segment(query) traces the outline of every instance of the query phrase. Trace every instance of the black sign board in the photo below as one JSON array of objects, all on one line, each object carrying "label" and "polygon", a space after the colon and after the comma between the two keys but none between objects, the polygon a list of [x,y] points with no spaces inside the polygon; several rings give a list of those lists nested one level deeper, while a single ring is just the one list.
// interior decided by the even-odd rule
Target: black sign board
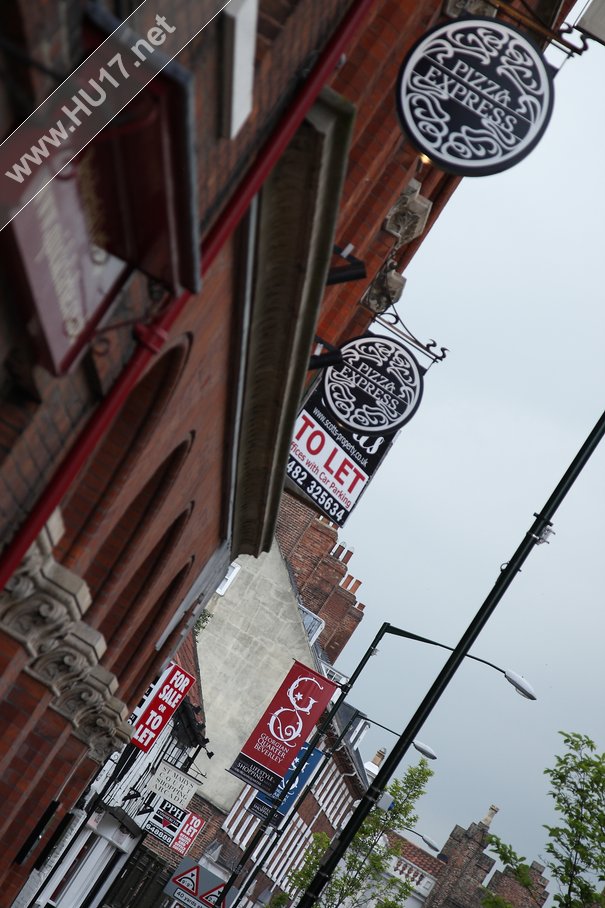
[{"label": "black sign board", "polygon": [[554,97],[551,68],[540,52],[524,34],[511,25],[490,18],[475,17],[458,19],[427,31],[408,54],[401,68],[397,83],[397,103],[401,123],[412,144],[445,171],[460,175],[481,176],[503,171],[523,159],[536,145],[544,133],[551,115]]},{"label": "black sign board", "polygon": [[397,433],[393,432],[381,436],[353,433],[350,429],[337,424],[324,399],[321,385],[312,392],[298,416],[291,445],[287,469],[288,478],[298,491],[302,491],[330,520],[339,526],[343,526],[374,473],[384,458]]},{"label": "black sign board", "polygon": [[408,348],[394,338],[367,334],[344,344],[341,348],[343,363],[325,369],[323,380],[310,394],[296,421],[287,468],[287,481],[292,492],[301,492],[335,524],[342,527],[389,450],[400,428],[414,415],[422,398],[424,369],[418,363]]}]

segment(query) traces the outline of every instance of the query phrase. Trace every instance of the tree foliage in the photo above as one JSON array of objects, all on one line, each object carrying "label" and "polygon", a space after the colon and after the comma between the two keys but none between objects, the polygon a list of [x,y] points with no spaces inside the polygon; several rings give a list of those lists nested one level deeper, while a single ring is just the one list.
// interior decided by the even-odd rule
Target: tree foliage
[{"label": "tree foliage", "polygon": [[554,897],[560,908],[579,908],[600,903],[605,904],[601,892],[605,878],[605,754],[596,753],[596,744],[585,735],[561,732],[567,751],[563,756],[557,756],[554,767],[544,771],[550,780],[551,788],[549,792],[560,818],[559,826],[545,826],[550,837],[545,849],[549,857],[546,863],[551,874],[558,884],[559,891]]},{"label": "tree foliage", "polygon": [[[387,811],[375,806],[364,822],[336,871],[326,885],[317,903],[322,908],[338,908],[346,903],[346,908],[357,908],[372,899],[382,908],[400,908],[412,890],[412,885],[406,880],[390,875],[388,871],[401,852],[400,846],[386,834],[390,831],[400,833],[412,828],[417,821],[415,806],[433,772],[423,758],[417,766],[409,767],[402,780],[394,779],[387,790],[393,801],[392,806]],[[316,833],[313,838],[302,865],[289,874],[288,882],[291,891],[303,892],[313,878],[330,841],[325,833]]]},{"label": "tree foliage", "polygon": [[[497,856],[504,865],[512,870],[513,875],[517,882],[526,889],[539,906],[540,903],[536,900],[529,866],[524,856],[519,856],[514,850],[495,835],[488,835],[489,847]],[[482,902],[483,908],[512,908],[509,902],[501,896],[497,895],[487,888],[483,889]]]},{"label": "tree foliage", "polygon": [[[596,745],[589,737],[576,733],[560,732],[567,750],[562,756],[555,756],[555,766],[545,770],[551,785],[549,792],[561,822],[554,826],[545,825],[548,835],[545,864],[558,889],[553,901],[561,908],[592,908],[599,905],[605,906],[605,897],[602,892],[605,879],[605,754],[597,754]],[[504,864],[511,867],[518,881],[533,895],[531,877],[524,857],[519,857],[510,846],[503,843],[495,836],[490,836],[490,846]],[[486,890],[483,900],[484,908],[507,908],[507,903]]]}]

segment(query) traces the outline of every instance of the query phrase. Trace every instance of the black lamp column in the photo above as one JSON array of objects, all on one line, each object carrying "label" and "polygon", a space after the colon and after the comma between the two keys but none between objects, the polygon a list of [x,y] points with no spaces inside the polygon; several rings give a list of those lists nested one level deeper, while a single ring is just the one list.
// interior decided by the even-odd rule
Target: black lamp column
[{"label": "black lamp column", "polygon": [[535,520],[509,562],[505,565],[490,592],[419,706],[363,798],[339,836],[332,840],[316,874],[298,903],[297,908],[312,908],[365,819],[385,788],[396,769],[473,644],[534,547],[545,540],[552,518],[605,434],[605,416],[604,412],[539,514],[535,514]]}]

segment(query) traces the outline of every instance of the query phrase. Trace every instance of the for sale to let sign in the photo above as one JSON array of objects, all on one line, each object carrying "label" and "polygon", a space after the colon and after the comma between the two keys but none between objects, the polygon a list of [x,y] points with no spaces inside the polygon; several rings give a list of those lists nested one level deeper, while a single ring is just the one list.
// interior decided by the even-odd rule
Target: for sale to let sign
[{"label": "for sale to let sign", "polygon": [[148,752],[176,710],[195,681],[194,677],[177,665],[172,664],[159,683],[149,702],[137,721],[131,742],[143,751]]}]

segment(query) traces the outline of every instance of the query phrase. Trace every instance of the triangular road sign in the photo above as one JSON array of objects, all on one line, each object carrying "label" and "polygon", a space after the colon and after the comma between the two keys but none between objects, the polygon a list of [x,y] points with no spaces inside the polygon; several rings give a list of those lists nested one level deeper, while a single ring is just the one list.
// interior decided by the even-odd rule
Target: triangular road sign
[{"label": "triangular road sign", "polygon": [[172,878],[172,882],[173,882],[183,889],[197,896],[199,885],[199,867],[195,866],[184,872]]},{"label": "triangular road sign", "polygon": [[204,893],[199,893],[198,897],[202,902],[204,904],[210,908],[217,908],[220,904],[222,900],[222,894],[226,883],[221,883],[221,884]]}]

